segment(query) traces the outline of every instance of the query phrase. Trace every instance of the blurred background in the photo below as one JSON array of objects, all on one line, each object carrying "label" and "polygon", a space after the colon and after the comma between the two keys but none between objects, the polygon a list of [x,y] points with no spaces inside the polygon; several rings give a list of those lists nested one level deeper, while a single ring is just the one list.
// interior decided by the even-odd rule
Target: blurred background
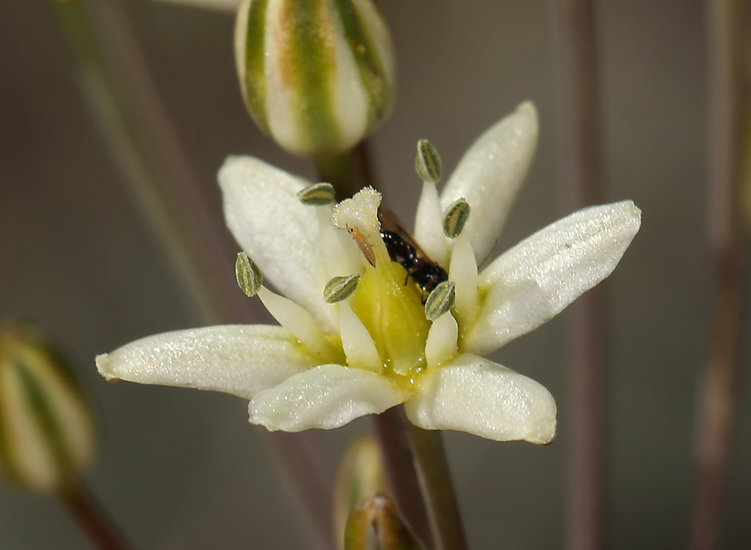
[{"label": "blurred background", "polygon": [[[259,428],[248,425],[246,401],[228,396],[180,389],[106,383],[95,371],[93,356],[149,334],[204,324],[175,280],[175,273],[103,143],[81,90],[76,63],[45,1],[9,3],[0,24],[0,317],[34,321],[52,334],[77,361],[77,373],[99,414],[100,450],[87,482],[137,548],[305,548],[306,535],[283,489]],[[707,109],[705,16],[698,1],[624,2],[598,2],[606,202],[632,198],[643,211],[643,227],[608,283],[613,342],[609,396],[608,544],[614,549],[683,547],[687,538],[692,487],[692,449],[698,373],[707,358],[710,300],[706,227]],[[398,90],[394,112],[372,137],[372,161],[386,200],[403,219],[411,220],[420,188],[413,166],[415,140],[428,137],[440,150],[448,173],[477,135],[523,100],[533,99],[539,111],[541,131],[537,157],[498,246],[500,251],[565,214],[560,162],[555,150],[557,123],[553,12],[548,1],[384,0],[381,4],[393,35],[398,61]],[[559,403],[559,433],[555,444],[497,443],[461,433],[444,434],[470,545],[474,548],[559,548],[564,545],[568,462],[571,440],[570,315],[566,313],[496,353],[493,359],[546,385]],[[205,209],[220,210],[215,174],[227,154],[251,154],[304,176],[314,177],[312,164],[281,151],[248,119],[239,93],[232,54],[232,14],[143,0],[129,0],[127,5],[156,82],[205,186]],[[0,549],[85,549],[88,544],[57,501],[0,484]],[[748,548],[751,542],[748,512],[751,501],[751,404],[741,401],[725,526],[726,548]],[[350,437],[370,427],[367,418],[336,431],[318,433],[333,466]],[[741,395],[749,396],[749,376],[742,377]],[[255,302],[246,304],[262,320]]]}]

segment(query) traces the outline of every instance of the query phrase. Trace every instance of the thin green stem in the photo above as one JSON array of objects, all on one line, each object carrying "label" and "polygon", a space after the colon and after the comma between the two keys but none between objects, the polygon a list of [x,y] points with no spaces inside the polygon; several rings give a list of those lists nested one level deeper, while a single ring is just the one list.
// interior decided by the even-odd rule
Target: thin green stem
[{"label": "thin green stem", "polygon": [[419,484],[421,489],[436,550],[466,550],[467,546],[462,520],[451,477],[442,439],[442,433],[437,430],[423,430],[407,422],[407,436],[412,454]]},{"label": "thin green stem", "polygon": [[333,155],[318,155],[314,159],[318,174],[319,180],[332,184],[336,191],[337,200],[341,200],[351,196],[356,191],[353,166],[353,158],[351,152],[345,152],[345,153]]},{"label": "thin green stem", "polygon": [[105,512],[91,492],[84,486],[82,481],[66,489],[58,494],[62,502],[80,527],[83,532],[87,535],[96,548],[102,550],[128,550],[132,548]]},{"label": "thin green stem", "polygon": [[373,417],[374,429],[381,447],[389,479],[389,484],[400,512],[410,527],[426,548],[433,548],[433,540],[432,531],[416,469],[408,434],[409,424],[401,407],[395,407]]}]

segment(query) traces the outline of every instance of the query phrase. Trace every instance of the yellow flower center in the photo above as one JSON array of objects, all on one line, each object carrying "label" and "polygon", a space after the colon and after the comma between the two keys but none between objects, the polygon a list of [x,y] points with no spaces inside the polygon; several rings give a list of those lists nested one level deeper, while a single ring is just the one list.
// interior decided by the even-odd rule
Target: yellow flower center
[{"label": "yellow flower center", "polygon": [[357,289],[350,299],[350,306],[366,327],[373,339],[384,366],[385,374],[412,383],[417,375],[426,368],[425,347],[428,332],[431,324],[426,318],[419,291],[411,280],[407,280],[405,268],[391,260],[384,244],[379,240],[373,247],[376,263],[375,267],[368,265],[360,278]]}]

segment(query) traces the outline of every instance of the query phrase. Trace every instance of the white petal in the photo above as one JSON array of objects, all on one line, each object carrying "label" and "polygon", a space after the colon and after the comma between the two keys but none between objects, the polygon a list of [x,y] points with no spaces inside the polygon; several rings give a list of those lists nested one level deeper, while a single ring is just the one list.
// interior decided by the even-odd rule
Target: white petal
[{"label": "white petal", "polygon": [[441,265],[447,265],[449,246],[442,228],[442,210],[435,183],[424,182],[416,213],[414,237],[431,260]]},{"label": "white petal", "polygon": [[425,354],[429,369],[440,366],[457,353],[458,331],[458,325],[451,312],[447,312],[434,321],[429,330],[425,348]]},{"label": "white petal", "polygon": [[280,430],[292,432],[313,428],[331,429],[345,424],[358,417],[369,414],[377,414],[404,401],[408,395],[387,378],[369,371],[330,364],[319,366],[290,378],[273,388],[258,394],[249,404],[250,423],[263,425],[270,430]]},{"label": "white petal", "polygon": [[457,239],[452,251],[449,274],[449,279],[455,283],[455,300],[454,309],[460,322],[465,325],[473,323],[477,315],[478,301],[478,275],[476,259],[470,241],[463,232]]},{"label": "white petal", "polygon": [[469,236],[479,263],[483,261],[494,245],[499,236],[513,201],[525,177],[536,149],[538,129],[537,113],[532,103],[527,101],[484,133],[468,150],[453,173],[441,195],[441,203],[444,210],[454,201],[464,197],[470,205],[471,213],[464,230]]},{"label": "white petal", "polygon": [[320,235],[317,208],[327,208],[302,205],[295,194],[309,183],[252,157],[229,157],[219,171],[219,180],[223,193],[226,222],[239,244],[260,268],[266,280],[272,283],[280,292],[312,313],[328,330],[335,328],[335,311],[323,301],[322,291],[327,281],[322,259],[325,252]]},{"label": "white petal", "polygon": [[550,442],[555,435],[556,421],[556,406],[553,397],[543,386],[531,379],[481,357],[465,353],[449,366],[429,371],[422,383],[422,390],[405,403],[405,410],[409,419],[416,425],[425,429],[447,429],[463,431],[497,441],[524,440],[541,445]]},{"label": "white petal", "polygon": [[359,318],[352,310],[346,301],[339,304],[340,312],[340,331],[343,347],[348,365],[380,373],[383,369],[383,364],[375,344],[368,330]]},{"label": "white petal", "polygon": [[250,399],[258,392],[276,385],[288,377],[314,366],[313,362],[291,334],[281,327],[264,325],[227,325],[177,331],[151,336],[130,343],[111,353],[97,356],[96,361],[100,374],[110,381],[119,379],[146,384],[155,384],[221,391]]},{"label": "white petal", "polygon": [[556,315],[581,294],[597,284],[611,273],[640,227],[640,211],[630,200],[580,210],[534,234],[500,256],[480,274],[480,294],[485,295],[475,325],[463,335],[463,349],[484,355],[498,348],[513,339],[532,330]]},{"label": "white petal", "polygon": [[268,311],[280,324],[297,338],[316,358],[318,363],[327,362],[332,358],[332,350],[318,324],[311,314],[299,305],[288,299],[272,292],[263,286],[257,294]]}]

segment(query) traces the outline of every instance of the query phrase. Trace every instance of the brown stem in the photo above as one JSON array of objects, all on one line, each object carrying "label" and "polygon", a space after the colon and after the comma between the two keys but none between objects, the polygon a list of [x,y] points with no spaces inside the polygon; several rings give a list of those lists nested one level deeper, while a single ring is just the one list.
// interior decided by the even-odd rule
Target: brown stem
[{"label": "brown stem", "polygon": [[[600,285],[582,296],[573,306],[572,349],[572,406],[573,442],[570,462],[567,547],[578,550],[596,550],[605,546],[606,508],[606,447],[607,403],[608,323],[605,286]],[[556,0],[555,5],[557,35],[559,115],[561,119],[559,142],[560,161],[564,166],[565,194],[568,199],[567,211],[600,202],[603,182],[599,136],[599,97],[595,8],[593,0]]]},{"label": "brown stem", "polygon": [[746,98],[743,84],[744,4],[741,0],[707,0],[707,23],[710,103],[709,108],[709,240],[712,263],[714,304],[709,358],[704,369],[697,423],[696,460],[697,479],[693,506],[689,547],[693,550],[712,550],[720,547],[723,512],[728,480],[732,438],[737,406],[737,385],[742,325],[742,285],[740,188],[742,176],[742,124],[745,116]]},{"label": "brown stem", "polygon": [[415,469],[425,504],[436,550],[466,550],[467,546],[463,525],[444,449],[441,432],[436,430],[424,430],[407,423],[407,436],[413,456]]},{"label": "brown stem", "polygon": [[425,504],[418,479],[408,437],[409,424],[401,407],[394,407],[379,415],[373,417],[376,435],[381,446],[388,474],[391,489],[400,512],[418,538],[422,541],[426,548],[433,548],[433,541]]},{"label": "brown stem", "polygon": [[101,550],[128,550],[132,548],[93,496],[81,482],[75,486],[58,493],[61,500],[81,528],[86,534],[94,545]]}]

